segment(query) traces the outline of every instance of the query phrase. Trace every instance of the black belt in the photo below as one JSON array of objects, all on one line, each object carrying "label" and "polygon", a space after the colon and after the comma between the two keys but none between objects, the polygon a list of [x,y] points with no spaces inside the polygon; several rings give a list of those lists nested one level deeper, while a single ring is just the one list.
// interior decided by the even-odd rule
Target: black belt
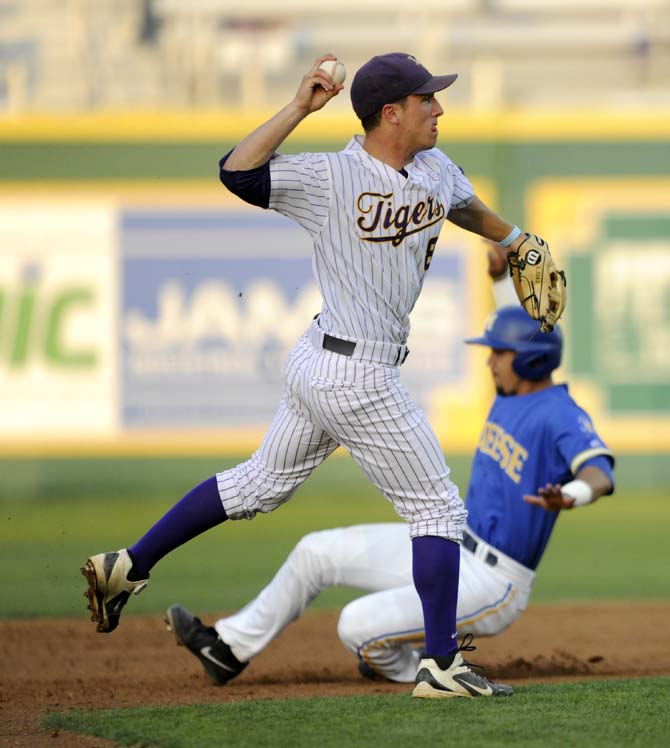
[{"label": "black belt", "polygon": [[[468,550],[474,554],[479,544],[471,535],[464,531],[463,536],[462,545]],[[498,562],[498,557],[493,553],[489,551],[484,559],[484,562],[492,566],[496,566]]]},{"label": "black belt", "polygon": [[356,343],[351,341],[344,340],[324,333],[323,340],[323,348],[332,352],[351,357],[353,354],[356,347]]},{"label": "black belt", "polygon": [[[355,351],[356,343],[335,337],[328,334],[324,333],[322,347],[332,352],[351,357]],[[406,346],[404,354],[401,361],[402,346],[398,346],[398,355],[394,365],[398,365],[404,363],[410,351]]]}]

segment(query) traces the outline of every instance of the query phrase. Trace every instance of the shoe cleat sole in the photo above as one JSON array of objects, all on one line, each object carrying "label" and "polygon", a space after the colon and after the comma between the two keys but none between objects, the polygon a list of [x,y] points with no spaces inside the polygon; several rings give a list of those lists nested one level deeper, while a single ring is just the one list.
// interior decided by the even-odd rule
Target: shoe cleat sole
[{"label": "shoe cleat sole", "polygon": [[101,632],[106,632],[104,625],[104,617],[100,609],[101,602],[98,598],[99,594],[98,589],[98,582],[95,570],[90,560],[88,560],[85,565],[80,569],[82,574],[86,579],[88,584],[88,588],[82,595],[88,599],[88,604],[87,609],[91,611],[91,621],[97,623],[96,631]]},{"label": "shoe cleat sole", "polygon": [[163,619],[166,626],[167,631],[173,633],[175,637],[176,645],[179,646],[185,646],[181,640],[177,636],[175,629],[174,629],[170,620],[166,615]]},{"label": "shoe cleat sole", "polygon": [[463,693],[459,693],[452,691],[444,691],[433,688],[429,683],[421,682],[416,685],[411,695],[416,698],[438,699],[453,698],[473,698],[471,695]]},{"label": "shoe cleat sole", "polygon": [[174,634],[175,639],[177,646],[186,646],[179,636],[176,628],[171,620],[169,611],[169,609],[163,619],[164,622],[168,631]]}]

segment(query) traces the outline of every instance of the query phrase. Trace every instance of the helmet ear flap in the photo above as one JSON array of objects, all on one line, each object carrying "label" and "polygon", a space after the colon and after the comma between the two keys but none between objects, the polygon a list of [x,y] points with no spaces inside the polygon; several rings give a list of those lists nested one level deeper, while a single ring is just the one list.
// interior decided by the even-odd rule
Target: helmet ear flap
[{"label": "helmet ear flap", "polygon": [[547,377],[554,367],[548,368],[548,356],[546,353],[528,352],[517,352],[512,362],[512,368],[515,374],[523,379],[534,381],[538,381]]},{"label": "helmet ear flap", "polygon": [[531,353],[517,353],[512,362],[512,369],[516,375],[522,379],[529,379],[532,381],[544,379],[544,368],[543,363],[547,357],[543,354]]},{"label": "helmet ear flap", "polygon": [[541,333],[538,321],[532,319],[521,306],[507,306],[497,309],[487,321],[484,333],[481,337],[468,339],[464,342],[471,344],[485,345],[494,349],[515,351],[516,353],[512,361],[512,368],[515,374],[525,380],[540,381],[550,376],[551,372],[560,365],[562,354],[562,334],[558,324],[551,332]]}]

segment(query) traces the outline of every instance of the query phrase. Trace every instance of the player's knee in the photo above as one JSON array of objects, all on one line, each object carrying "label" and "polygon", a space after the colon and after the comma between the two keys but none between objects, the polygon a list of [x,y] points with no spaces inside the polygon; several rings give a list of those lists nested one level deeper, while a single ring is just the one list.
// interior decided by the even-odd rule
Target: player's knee
[{"label": "player's knee", "polygon": [[360,647],[365,640],[361,625],[361,617],[359,611],[359,601],[355,600],[345,606],[342,610],[338,621],[337,632],[342,643],[348,650],[357,655]]},{"label": "player's knee", "polygon": [[291,552],[289,556],[290,563],[295,572],[301,575],[310,577],[321,587],[331,584],[332,571],[327,558],[326,545],[322,541],[325,531],[316,531],[303,536]]},{"label": "player's knee", "polygon": [[[257,512],[268,513],[273,511],[290,499],[304,479],[302,476],[275,472],[263,464],[258,453],[245,462],[220,475],[222,484],[230,486],[228,490],[230,494],[230,503],[236,507],[241,504],[243,508],[240,513],[249,518],[253,517]],[[235,518],[234,514],[228,513]]]},{"label": "player's knee", "polygon": [[476,638],[490,637],[498,635],[507,628],[511,622],[504,621],[498,616],[493,616],[462,627],[457,628],[460,636],[471,632]]},{"label": "player's knee", "polygon": [[305,558],[306,559],[318,559],[321,554],[321,547],[320,538],[324,533],[321,531],[314,531],[303,536],[294,548],[293,553]]}]

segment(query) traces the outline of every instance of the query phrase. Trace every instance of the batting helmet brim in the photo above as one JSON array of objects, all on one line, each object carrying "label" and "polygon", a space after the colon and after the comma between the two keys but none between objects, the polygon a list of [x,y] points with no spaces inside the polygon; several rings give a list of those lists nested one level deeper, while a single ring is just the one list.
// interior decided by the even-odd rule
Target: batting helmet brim
[{"label": "batting helmet brim", "polygon": [[507,339],[499,338],[487,335],[463,340],[467,344],[480,345],[499,350],[511,350],[517,352],[553,350],[555,346],[551,344],[536,340],[522,341],[511,341]]}]

